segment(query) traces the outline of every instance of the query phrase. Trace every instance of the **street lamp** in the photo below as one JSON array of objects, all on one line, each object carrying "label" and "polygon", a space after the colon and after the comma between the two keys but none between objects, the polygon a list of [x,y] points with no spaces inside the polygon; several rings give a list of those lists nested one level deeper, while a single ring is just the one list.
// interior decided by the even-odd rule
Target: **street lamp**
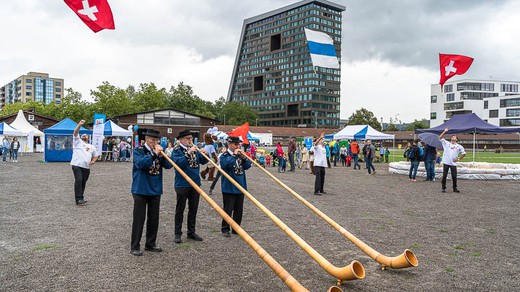
[{"label": "street lamp", "polygon": [[256,126],[258,126],[258,119],[256,119]]}]

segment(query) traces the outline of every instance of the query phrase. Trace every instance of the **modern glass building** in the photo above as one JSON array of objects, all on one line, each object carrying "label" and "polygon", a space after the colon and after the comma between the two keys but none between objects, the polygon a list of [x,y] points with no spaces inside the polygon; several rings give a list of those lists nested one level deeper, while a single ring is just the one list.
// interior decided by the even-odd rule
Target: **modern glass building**
[{"label": "modern glass building", "polygon": [[342,14],[346,7],[329,1],[317,1],[305,0],[267,13],[244,20],[241,36],[227,98],[228,102],[236,101],[251,107],[259,114],[259,126],[273,126],[339,128],[340,124],[340,70],[317,67],[313,67],[305,37],[304,28],[323,32],[333,37],[338,59],[341,55],[341,36]]},{"label": "modern glass building", "polygon": [[0,88],[0,109],[6,104],[12,104],[18,102],[39,101],[48,104],[55,102],[56,104],[60,104],[64,93],[64,80],[60,78],[52,78],[46,73],[30,72],[27,74],[19,77]]}]

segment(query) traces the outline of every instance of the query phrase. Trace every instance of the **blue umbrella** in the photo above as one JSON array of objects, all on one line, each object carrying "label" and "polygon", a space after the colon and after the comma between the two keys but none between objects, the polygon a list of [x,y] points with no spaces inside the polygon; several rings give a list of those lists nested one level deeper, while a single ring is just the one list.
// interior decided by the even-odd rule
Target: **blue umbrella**
[{"label": "blue umbrella", "polygon": [[428,145],[438,148],[443,148],[443,146],[439,139],[439,136],[435,134],[431,133],[422,133],[418,135],[420,140]]}]

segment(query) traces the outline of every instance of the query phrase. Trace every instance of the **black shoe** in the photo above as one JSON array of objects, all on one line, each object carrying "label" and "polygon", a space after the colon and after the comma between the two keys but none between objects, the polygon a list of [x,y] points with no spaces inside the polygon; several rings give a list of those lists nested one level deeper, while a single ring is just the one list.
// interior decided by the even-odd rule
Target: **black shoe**
[{"label": "black shoe", "polygon": [[231,233],[237,235],[238,233],[237,232],[233,230]]},{"label": "black shoe", "polygon": [[77,202],[76,200],[76,205],[82,206],[80,205],[84,205],[88,202],[85,200],[78,200]]},{"label": "black shoe", "polygon": [[442,189],[442,193],[446,193],[446,189]]},{"label": "black shoe", "polygon": [[188,234],[187,237],[193,240],[198,241],[204,241],[202,240],[204,239],[195,233],[191,233],[193,234]]},{"label": "black shoe", "polygon": [[319,192],[315,192],[314,195],[318,196],[322,196],[321,195]]},{"label": "black shoe", "polygon": [[135,256],[142,256],[143,254],[144,253],[140,250],[131,250],[131,254]]},{"label": "black shoe", "polygon": [[328,193],[324,191],[320,191],[321,194],[326,194]]},{"label": "black shoe", "polygon": [[175,235],[174,242],[174,243],[178,243],[176,244],[182,243],[181,236],[182,235]]},{"label": "black shoe", "polygon": [[455,189],[454,187],[453,192],[458,193],[460,193],[460,189],[459,191],[456,187]]},{"label": "black shoe", "polygon": [[228,239],[231,235],[229,231],[223,231],[222,234],[224,237],[228,237]]},{"label": "black shoe", "polygon": [[149,247],[145,247],[146,252],[147,251],[156,252],[162,252],[162,248],[156,245],[155,246]]}]

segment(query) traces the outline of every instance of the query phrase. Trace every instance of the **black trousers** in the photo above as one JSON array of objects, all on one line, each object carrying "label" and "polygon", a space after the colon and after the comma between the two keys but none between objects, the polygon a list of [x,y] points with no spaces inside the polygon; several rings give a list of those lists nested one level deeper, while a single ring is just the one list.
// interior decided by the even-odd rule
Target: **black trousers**
[{"label": "black trousers", "polygon": [[183,216],[186,205],[186,201],[188,201],[188,205],[187,232],[188,235],[195,233],[196,218],[199,202],[200,196],[194,188],[188,187],[190,188],[176,188],[177,200],[175,216],[175,226],[174,235],[182,235],[182,230]]},{"label": "black trousers", "polygon": [[84,192],[87,180],[88,180],[90,173],[90,169],[88,169],[76,166],[72,166],[72,170],[74,175],[75,180],[74,187],[75,198],[76,202],[77,202],[84,199]]},{"label": "black trousers", "polygon": [[442,182],[442,189],[446,189],[446,181],[449,169],[451,172],[451,176],[453,183],[453,189],[456,189],[457,187],[457,167],[455,166],[450,165],[446,164],[443,164],[443,174],[441,184]]},{"label": "black trousers", "polygon": [[[223,193],[223,208],[226,213],[240,226],[241,224],[243,213],[244,194],[235,194]],[[228,223],[224,220],[222,220],[222,225],[221,232],[230,231],[230,227]]]},{"label": "black trousers", "polygon": [[314,191],[315,193],[322,192],[323,192],[324,188],[325,174],[325,167],[318,166],[314,166],[315,182],[315,186]]},{"label": "black trousers", "polygon": [[146,241],[145,246],[152,247],[156,245],[156,241],[159,223],[160,195],[154,196],[149,196],[133,194],[134,203],[133,218],[131,242],[131,250],[140,250],[140,243],[143,231],[147,210],[148,209],[146,236]]},{"label": "black trousers", "polygon": [[210,185],[210,190],[213,190],[214,189],[216,184],[220,178],[221,176],[221,172],[217,170],[217,173],[213,181],[212,182],[211,187]]}]

